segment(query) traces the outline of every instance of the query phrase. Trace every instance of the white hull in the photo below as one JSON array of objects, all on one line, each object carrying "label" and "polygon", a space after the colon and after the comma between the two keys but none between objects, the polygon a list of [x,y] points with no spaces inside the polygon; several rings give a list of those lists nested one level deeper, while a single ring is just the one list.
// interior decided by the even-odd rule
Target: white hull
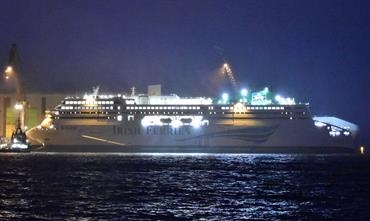
[{"label": "white hull", "polygon": [[350,152],[355,151],[353,139],[351,136],[342,136],[332,137],[325,128],[320,128],[316,127],[311,119],[298,120],[251,120],[240,125],[235,124],[233,125],[216,124],[198,127],[184,126],[176,128],[169,126],[141,126],[138,122],[122,125],[115,124],[103,125],[87,125],[89,126],[78,125],[67,127],[60,129],[41,129],[33,128],[27,132],[28,138],[35,144],[43,144],[44,148],[39,149],[46,151],[55,151],[112,152],[175,152],[179,153],[196,152],[244,153],[253,152]]}]

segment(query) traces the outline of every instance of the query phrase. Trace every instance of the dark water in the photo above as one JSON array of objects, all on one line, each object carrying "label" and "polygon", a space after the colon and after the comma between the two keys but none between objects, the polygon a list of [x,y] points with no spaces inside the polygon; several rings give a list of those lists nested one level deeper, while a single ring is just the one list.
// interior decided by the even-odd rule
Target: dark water
[{"label": "dark water", "polygon": [[0,219],[9,219],[98,220],[243,220],[370,220],[370,160],[369,156],[351,155],[168,155],[81,154],[48,154],[33,153],[29,154],[0,154]]}]

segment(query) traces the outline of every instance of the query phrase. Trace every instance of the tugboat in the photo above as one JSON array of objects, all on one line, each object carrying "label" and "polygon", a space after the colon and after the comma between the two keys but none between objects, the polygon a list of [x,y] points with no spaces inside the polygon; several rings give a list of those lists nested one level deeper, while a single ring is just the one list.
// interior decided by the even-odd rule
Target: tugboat
[{"label": "tugboat", "polygon": [[20,121],[18,120],[16,129],[13,132],[10,141],[8,141],[4,139],[0,140],[2,141],[0,145],[0,152],[29,152],[30,150],[28,141],[27,137],[25,133],[21,128],[20,123]]}]

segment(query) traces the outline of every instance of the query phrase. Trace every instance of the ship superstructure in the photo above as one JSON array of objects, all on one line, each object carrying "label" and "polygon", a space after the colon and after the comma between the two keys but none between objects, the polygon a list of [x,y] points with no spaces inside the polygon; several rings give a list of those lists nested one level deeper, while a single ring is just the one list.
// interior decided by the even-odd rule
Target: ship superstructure
[{"label": "ship superstructure", "polygon": [[149,86],[148,94],[135,94],[135,87],[130,94],[100,95],[96,87],[93,93],[78,97],[66,97],[61,103],[48,113],[44,121],[37,127],[33,128],[27,132],[27,136],[35,143],[41,143],[45,147],[40,150],[59,151],[77,151],[90,152],[101,151],[138,152],[215,153],[281,152],[350,152],[354,150],[354,138],[357,132],[357,126],[346,121],[331,117],[322,117],[312,118],[308,104],[296,104],[293,98],[284,98],[277,95],[272,100],[268,98],[268,88],[258,92],[252,93],[242,90],[240,99],[231,99],[226,93],[219,99],[200,97],[184,98],[174,94],[162,95],[160,85]]}]

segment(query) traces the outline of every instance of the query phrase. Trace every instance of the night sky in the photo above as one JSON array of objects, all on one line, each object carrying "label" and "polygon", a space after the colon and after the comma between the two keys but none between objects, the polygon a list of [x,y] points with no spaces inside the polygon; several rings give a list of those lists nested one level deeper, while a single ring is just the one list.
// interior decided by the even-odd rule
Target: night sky
[{"label": "night sky", "polygon": [[[28,92],[85,92],[98,85],[105,91],[129,91],[129,87],[136,86],[138,91],[145,92],[148,84],[162,84],[163,93],[175,93],[186,96],[219,96],[227,83],[217,73],[225,59],[230,63],[237,83],[253,90],[258,90],[268,86],[274,91],[283,95],[295,97],[296,101],[309,102],[314,115],[333,115],[358,124],[361,128],[361,141],[369,144],[370,128],[370,1],[312,0],[260,0],[222,1],[218,0],[154,1],[102,1],[86,0],[82,1],[16,0],[1,0],[0,5],[0,64],[5,66],[12,42],[17,44],[21,60],[24,83]],[[7,87],[2,80],[1,86],[3,91]]]}]

